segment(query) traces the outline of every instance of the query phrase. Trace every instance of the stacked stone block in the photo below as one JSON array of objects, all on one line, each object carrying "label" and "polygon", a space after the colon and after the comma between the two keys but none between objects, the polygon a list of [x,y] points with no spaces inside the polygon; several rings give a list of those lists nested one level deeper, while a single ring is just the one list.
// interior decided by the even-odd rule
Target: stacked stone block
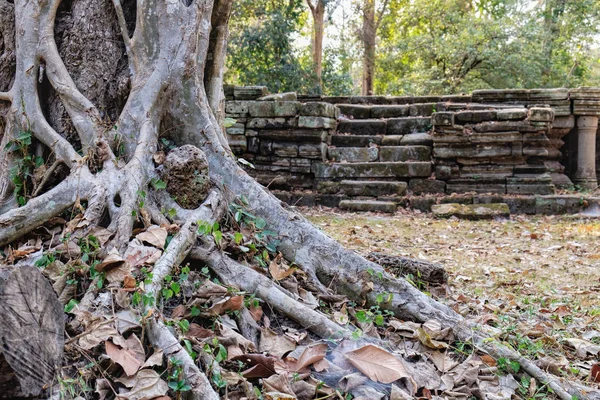
[{"label": "stacked stone block", "polygon": [[337,109],[331,104],[319,102],[277,101],[278,97],[268,96],[253,100],[240,100],[228,101],[225,108],[226,116],[237,121],[234,125],[226,129],[228,139],[233,152],[255,166],[247,170],[261,183],[272,188],[290,190],[303,188],[312,189],[314,182],[314,176],[312,172],[312,165],[317,162],[322,162],[326,156],[327,142],[331,132],[337,125]]},{"label": "stacked stone block", "polygon": [[521,108],[451,111],[440,112],[433,115],[433,125],[434,157],[436,161],[436,177],[447,182],[446,193],[464,193],[468,192],[510,194],[551,194],[555,189],[545,161],[552,161],[560,157],[560,152],[553,146],[549,136],[554,118],[554,112],[552,108],[533,107],[528,109]]},{"label": "stacked stone block", "polygon": [[[537,197],[554,193],[556,186],[572,186],[563,165],[572,165],[577,158],[577,174],[572,166],[568,170],[583,187],[593,188],[596,181],[591,154],[600,107],[600,88],[474,91],[472,95],[411,97],[405,96],[366,96],[344,97],[298,96],[294,93],[268,94],[266,87],[226,87],[226,114],[237,122],[226,131],[234,153],[254,164],[255,168],[247,170],[286,202],[299,205],[321,204],[355,210],[394,211],[399,204],[426,210],[435,202],[505,201],[516,212],[537,212]],[[579,140],[579,149],[586,148],[585,160],[570,149]],[[563,145],[566,134],[570,143]]]}]

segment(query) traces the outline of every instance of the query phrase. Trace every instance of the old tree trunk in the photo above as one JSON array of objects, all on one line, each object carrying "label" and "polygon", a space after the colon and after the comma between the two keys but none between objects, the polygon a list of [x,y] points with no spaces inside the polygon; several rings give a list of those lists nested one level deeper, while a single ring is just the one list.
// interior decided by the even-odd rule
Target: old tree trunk
[{"label": "old tree trunk", "polygon": [[[0,272],[0,372],[0,396],[35,395],[55,389],[68,349],[89,357],[87,351],[100,344],[125,352],[138,337],[121,338],[120,313],[136,305],[143,342],[163,351],[170,363],[181,366],[179,376],[196,399],[217,399],[218,395],[205,373],[219,367],[209,360],[199,366],[165,324],[158,302],[163,286],[184,260],[201,260],[221,282],[255,296],[278,313],[326,339],[339,339],[353,335],[351,330],[304,304],[286,288],[225,253],[214,222],[228,223],[227,209],[243,195],[244,212],[266,222],[266,228],[278,235],[277,253],[304,272],[316,296],[332,296],[332,290],[360,304],[377,305],[401,318],[415,321],[436,320],[453,331],[457,337],[495,356],[517,359],[529,374],[550,386],[563,399],[581,391],[543,372],[511,350],[491,340],[447,306],[440,304],[379,266],[342,247],[284,205],[246,174],[232,155],[218,123],[222,99],[221,86],[231,0],[63,0],[0,0],[0,238],[3,249]],[[167,248],[143,268],[131,268],[140,257],[128,250],[147,251],[138,234],[151,227],[170,232]],[[98,392],[113,390],[102,368],[96,383]],[[256,325],[242,323],[241,329],[249,338],[256,333]],[[71,311],[65,338],[62,306]],[[58,297],[33,263],[42,267]],[[119,361],[131,367],[135,354]],[[81,276],[94,278],[83,285]]]}]

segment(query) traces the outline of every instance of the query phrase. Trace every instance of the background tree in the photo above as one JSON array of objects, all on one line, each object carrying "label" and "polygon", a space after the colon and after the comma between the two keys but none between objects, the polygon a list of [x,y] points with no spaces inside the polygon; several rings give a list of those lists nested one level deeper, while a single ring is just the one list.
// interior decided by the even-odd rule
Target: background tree
[{"label": "background tree", "polygon": [[363,74],[362,91],[362,95],[374,95],[374,89],[376,50],[377,32],[383,19],[384,14],[387,10],[389,0],[383,0],[377,13],[376,10],[376,0],[364,0],[362,6],[363,20],[362,29],[360,35],[363,46],[362,76]]},{"label": "background tree", "polygon": [[331,17],[331,15],[340,4],[340,0],[306,0],[313,18],[313,34],[312,45],[313,65],[316,81],[320,92],[323,85],[322,77],[323,73],[323,43],[325,31],[325,26],[326,16]]},{"label": "background tree", "polygon": [[419,0],[402,4],[394,4],[381,29],[380,38],[381,43],[377,61],[378,74],[375,86],[378,93],[401,94],[422,94],[462,92],[483,88],[575,87],[590,82],[590,71],[598,62],[591,52],[597,40],[599,5],[593,1],[581,0],[570,2],[544,2],[483,0],[479,1],[432,1]]},{"label": "background tree", "polygon": [[[323,52],[322,69],[322,88],[316,82],[316,75],[314,70],[312,48],[308,46],[304,47],[300,44],[308,16],[302,0],[259,0],[255,1],[241,0],[234,3],[230,29],[231,33],[228,52],[226,78],[227,83],[242,85],[266,85],[273,92],[295,91],[308,94],[323,93],[335,95],[352,93],[352,83],[348,73],[349,66],[345,41],[336,41],[337,47],[325,47]],[[341,30],[337,35],[344,35]]]}]

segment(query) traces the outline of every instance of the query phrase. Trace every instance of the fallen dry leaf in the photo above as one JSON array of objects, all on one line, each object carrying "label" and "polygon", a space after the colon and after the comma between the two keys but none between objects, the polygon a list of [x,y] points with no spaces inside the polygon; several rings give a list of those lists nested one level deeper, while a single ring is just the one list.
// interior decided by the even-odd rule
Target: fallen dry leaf
[{"label": "fallen dry leaf", "polygon": [[167,229],[154,225],[148,228],[147,230],[136,235],[136,238],[143,242],[147,243],[153,246],[162,250],[164,247],[168,234]]},{"label": "fallen dry leaf", "polygon": [[433,340],[429,334],[426,330],[422,328],[418,328],[415,334],[421,343],[427,347],[438,350],[445,349],[449,347],[447,343],[439,341]]},{"label": "fallen dry leaf", "polygon": [[590,371],[590,378],[592,382],[600,382],[600,364],[593,364]]},{"label": "fallen dry leaf", "polygon": [[353,366],[372,380],[376,382],[385,383],[391,383],[401,378],[410,377],[402,361],[387,351],[370,343],[355,350],[344,353],[345,357]]},{"label": "fallen dry leaf", "polygon": [[167,395],[168,389],[168,384],[163,380],[157,372],[151,369],[144,369],[139,371],[136,375],[130,378],[124,377],[116,380],[126,386],[126,387],[131,388],[129,392],[122,393],[118,395],[118,399],[131,400],[139,400],[154,399],[154,398]]},{"label": "fallen dry leaf", "polygon": [[569,338],[565,340],[567,344],[575,349],[578,357],[582,358],[586,358],[588,354],[595,356],[600,353],[600,346],[595,344],[592,342],[582,339],[573,338]]},{"label": "fallen dry leaf", "polygon": [[164,355],[162,350],[160,349],[154,349],[154,353],[146,360],[142,368],[149,368],[155,366],[161,366],[163,365],[163,361]]},{"label": "fallen dry leaf", "polygon": [[89,350],[95,347],[108,340],[110,337],[119,336],[119,334],[115,328],[110,324],[106,323],[102,325],[98,323],[89,328],[88,330],[90,333],[81,337],[78,342],[80,347],[85,350]]},{"label": "fallen dry leaf", "polygon": [[108,269],[118,267],[124,264],[126,260],[121,257],[116,249],[113,249],[104,259],[103,261],[95,266],[96,271],[102,272]]},{"label": "fallen dry leaf", "polygon": [[145,362],[145,354],[143,346],[135,334],[133,334],[127,339],[125,339],[119,335],[120,336],[114,336],[112,342],[109,339],[105,344],[107,354],[111,359],[122,367],[127,376],[131,376],[137,372]]},{"label": "fallen dry leaf", "polygon": [[207,279],[198,287],[194,293],[194,297],[206,298],[210,298],[216,296],[223,295],[227,293],[227,289],[220,285],[216,284],[208,279]]},{"label": "fallen dry leaf", "polygon": [[292,351],[296,348],[296,343],[284,335],[279,335],[271,329],[267,328],[262,328],[259,346],[259,352],[265,352],[278,357],[282,357],[286,353]]},{"label": "fallen dry leaf", "polygon": [[274,280],[278,281],[284,279],[294,273],[295,269],[286,265],[280,265],[277,261],[278,257],[270,263],[269,267],[269,271]]},{"label": "fallen dry leaf", "polygon": [[327,353],[328,347],[326,343],[309,346],[305,349],[298,359],[293,372],[299,371],[323,359]]},{"label": "fallen dry leaf", "polygon": [[286,367],[281,360],[275,357],[261,354],[245,354],[245,355],[234,357],[231,361],[241,361],[249,365],[251,367],[241,373],[246,379],[256,378],[267,378],[277,373],[276,368],[284,371]]},{"label": "fallen dry leaf", "polygon": [[153,247],[148,246],[144,246],[140,240],[135,239],[130,242],[126,251],[124,255],[126,262],[130,264],[134,268],[140,267],[145,264],[148,265],[154,264],[160,257],[162,255],[162,251]]},{"label": "fallen dry leaf", "polygon": [[211,315],[215,316],[223,314],[229,311],[233,311],[240,310],[243,305],[244,297],[240,295],[241,296],[235,296],[222,299],[211,306],[208,311]]}]

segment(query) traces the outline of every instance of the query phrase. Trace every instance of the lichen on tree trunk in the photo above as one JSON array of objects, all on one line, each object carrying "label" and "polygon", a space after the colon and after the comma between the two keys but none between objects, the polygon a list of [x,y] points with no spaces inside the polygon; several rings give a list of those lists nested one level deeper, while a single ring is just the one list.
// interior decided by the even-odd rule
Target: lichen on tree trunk
[{"label": "lichen on tree trunk", "polygon": [[[197,205],[183,204],[175,206],[172,199],[157,192],[159,148],[166,142],[171,147],[192,146],[203,151],[207,161],[210,180],[224,202],[229,203],[242,194],[247,200],[249,211],[265,220],[270,230],[277,232],[282,241],[278,249],[286,259],[302,268],[318,289],[325,291],[327,285],[357,301],[387,309],[400,318],[424,321],[432,318],[455,330],[459,338],[472,339],[484,346],[486,337],[476,335],[457,313],[420,292],[404,280],[390,275],[381,267],[344,248],[287,207],[245,173],[229,150],[226,138],[215,115],[216,86],[221,78],[226,36],[225,29],[232,0],[219,0],[216,12],[213,0],[163,1],[140,0],[136,2],[76,0],[61,7],[61,0],[16,0],[14,5],[0,0],[0,8],[15,14],[16,28],[15,46],[5,45],[12,19],[0,18],[0,28],[5,44],[0,55],[0,74],[14,73],[12,84],[1,89],[0,100],[4,106],[5,121],[0,161],[4,162],[1,178],[11,194],[15,188],[26,204],[19,206],[14,200],[5,202],[0,217],[0,245],[10,244],[73,206],[84,211],[72,235],[81,237],[95,227],[104,226],[112,234],[103,251],[123,254],[136,227],[144,223],[185,222],[155,267],[165,273],[177,266],[197,241],[196,218],[218,222],[222,208],[206,200],[199,210],[183,209]],[[18,166],[18,151],[34,154],[46,165],[61,164],[61,171],[33,196],[15,184],[5,166]],[[227,259],[219,252],[207,251],[199,255],[223,277],[234,281],[245,273],[244,267]],[[209,383],[190,359],[182,356],[182,361],[195,378],[189,383],[196,398],[218,398]],[[275,291],[257,290],[257,295],[280,310],[293,310],[294,300],[279,288]],[[147,323],[152,332],[152,342],[160,346],[171,346],[174,339],[159,319],[151,318]],[[322,336],[337,329],[335,322],[316,324],[324,316],[309,312],[297,318]],[[565,387],[573,392],[577,390],[541,373],[538,379],[546,379],[556,392],[567,398]],[[1,64],[14,47],[14,66]],[[377,302],[377,295],[387,292],[386,303]],[[164,216],[160,212],[166,208],[174,210],[175,215]],[[25,189],[34,184],[25,173]],[[155,295],[162,280],[153,281]],[[80,305],[90,303],[91,292]],[[257,277],[249,286],[262,284]],[[381,279],[371,280],[373,272]]]}]

